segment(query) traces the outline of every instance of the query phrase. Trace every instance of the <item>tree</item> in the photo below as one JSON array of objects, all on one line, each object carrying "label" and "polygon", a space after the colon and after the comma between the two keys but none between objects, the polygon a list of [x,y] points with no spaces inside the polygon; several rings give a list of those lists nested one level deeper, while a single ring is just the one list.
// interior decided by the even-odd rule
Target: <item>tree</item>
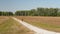
[{"label": "tree", "polygon": [[0,16],[2,16],[2,12],[0,10]]}]

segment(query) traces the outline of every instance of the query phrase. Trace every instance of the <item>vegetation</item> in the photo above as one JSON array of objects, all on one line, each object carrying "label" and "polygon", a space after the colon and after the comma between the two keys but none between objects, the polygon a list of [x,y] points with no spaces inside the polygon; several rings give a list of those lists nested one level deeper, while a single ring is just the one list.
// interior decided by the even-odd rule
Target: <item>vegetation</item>
[{"label": "vegetation", "polygon": [[6,12],[0,11],[0,16],[13,16],[13,12]]},{"label": "vegetation", "polygon": [[20,19],[21,21],[22,17],[24,21],[28,23],[41,28],[47,30],[51,31],[60,32],[60,17],[49,17],[37,16],[17,16],[16,18]]},{"label": "vegetation", "polygon": [[[5,12],[5,11],[0,11],[0,16],[14,16],[15,15],[15,16],[60,16],[60,9],[59,8],[37,8],[37,9],[31,9],[31,10],[20,10],[15,12],[15,14],[13,14],[13,12]],[[4,23],[0,24],[0,34],[25,34],[26,33],[26,34],[29,34],[29,32],[31,32],[29,29],[25,29],[25,27],[24,26],[22,26],[12,19],[11,18],[5,21],[4,22],[2,21]],[[55,23],[54,24],[53,23],[52,24],[50,24],[51,22],[50,20],[48,23],[45,22],[42,20],[44,22],[40,23],[39,21],[41,20],[38,20],[39,18],[38,19],[35,19],[35,18],[37,18],[37,17],[34,18],[34,17],[33,18],[30,18],[28,17],[29,19],[26,18],[24,17],[21,18],[21,17],[18,18],[21,19],[23,18],[25,22],[25,21],[31,24],[38,26],[38,27],[41,27],[45,29],[52,30],[54,31],[60,32],[60,22],[59,25],[56,25],[57,23],[56,24]],[[32,20],[31,22],[30,20]],[[36,20],[35,22],[34,20]],[[32,22],[33,20],[34,22]],[[59,22],[58,20],[57,22]],[[31,19],[34,19],[34,20]],[[30,20],[29,19],[30,19]],[[29,20],[29,21],[28,20]],[[38,20],[38,21],[37,20]],[[48,20],[47,20],[48,21]],[[53,21],[53,20],[52,20]],[[37,22],[36,21],[37,21]]]},{"label": "vegetation", "polygon": [[19,16],[60,16],[60,13],[58,8],[38,8],[36,9],[28,10],[16,11],[15,14]]},{"label": "vegetation", "polygon": [[0,24],[0,34],[33,34],[33,31],[30,30],[23,26],[22,25],[11,18],[9,18],[9,19],[4,21],[4,22]]},{"label": "vegetation", "polygon": [[15,14],[12,13],[14,12],[6,12],[0,11],[0,16],[3,16],[1,15],[6,16],[14,16],[12,15],[21,16],[60,16],[60,9],[58,8],[37,8],[37,9],[25,10],[20,10],[15,12]]}]

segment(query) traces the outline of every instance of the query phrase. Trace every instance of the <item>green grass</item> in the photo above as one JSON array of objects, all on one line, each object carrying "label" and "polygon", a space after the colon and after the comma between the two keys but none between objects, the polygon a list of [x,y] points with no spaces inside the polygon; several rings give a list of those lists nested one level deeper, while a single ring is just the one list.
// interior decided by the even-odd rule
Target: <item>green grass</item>
[{"label": "green grass", "polygon": [[19,23],[11,18],[9,18],[9,19],[3,22],[3,24],[0,24],[0,34],[33,34],[33,31],[30,30],[23,26]]}]

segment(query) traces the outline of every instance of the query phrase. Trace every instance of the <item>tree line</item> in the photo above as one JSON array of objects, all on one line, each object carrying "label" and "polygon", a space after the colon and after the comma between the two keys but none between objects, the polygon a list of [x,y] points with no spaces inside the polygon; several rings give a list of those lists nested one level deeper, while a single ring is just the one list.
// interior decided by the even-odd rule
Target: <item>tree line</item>
[{"label": "tree line", "polygon": [[60,10],[59,12],[60,9],[56,8],[37,8],[37,9],[25,10],[20,11],[16,11],[15,14],[18,16],[60,16]]},{"label": "tree line", "polygon": [[13,12],[10,12],[0,11],[0,16],[13,16]]},{"label": "tree line", "polygon": [[15,16],[13,15],[18,16],[60,16],[60,9],[58,8],[37,8],[37,9],[25,10],[19,10],[15,12],[15,14],[12,13],[14,12],[6,12],[0,11],[0,16],[3,16],[1,15],[6,16]]}]

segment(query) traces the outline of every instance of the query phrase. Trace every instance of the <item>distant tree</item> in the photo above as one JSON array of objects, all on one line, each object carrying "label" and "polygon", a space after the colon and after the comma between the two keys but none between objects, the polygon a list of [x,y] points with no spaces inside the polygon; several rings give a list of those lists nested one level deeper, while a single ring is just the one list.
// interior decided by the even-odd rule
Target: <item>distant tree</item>
[{"label": "distant tree", "polygon": [[26,16],[56,16],[60,13],[58,13],[58,8],[37,8],[37,9],[25,10],[17,11],[16,10],[15,15],[19,16],[23,16],[21,15]]},{"label": "distant tree", "polygon": [[0,16],[2,16],[2,12],[0,10]]}]

